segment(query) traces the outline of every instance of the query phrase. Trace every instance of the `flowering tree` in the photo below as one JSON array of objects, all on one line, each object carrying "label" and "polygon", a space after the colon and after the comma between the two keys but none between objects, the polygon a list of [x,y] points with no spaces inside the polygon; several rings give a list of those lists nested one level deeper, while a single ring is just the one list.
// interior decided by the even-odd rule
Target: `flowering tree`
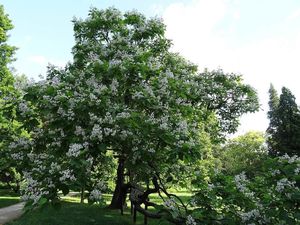
[{"label": "flowering tree", "polygon": [[191,211],[189,213],[195,224],[299,224],[300,219],[299,212],[299,201],[300,197],[299,182],[300,158],[295,155],[291,156],[285,155],[278,158],[270,158],[264,161],[260,170],[251,178],[244,172],[230,176],[220,173],[212,172],[204,178],[202,173],[198,173],[194,182],[195,186],[198,190],[190,202]]},{"label": "flowering tree", "polygon": [[165,26],[159,18],[148,19],[138,12],[128,12],[124,14],[113,8],[105,10],[91,9],[87,20],[74,19],[75,43],[73,50],[74,60],[65,69],[49,68],[47,79],[30,87],[25,96],[22,114],[25,125],[32,135],[28,140],[19,140],[11,145],[14,158],[19,159],[26,164],[24,173],[28,181],[25,196],[35,203],[43,203],[47,199],[55,203],[59,189],[65,194],[72,188],[79,186],[89,191],[91,201],[99,200],[104,180],[111,175],[108,162],[112,156],[117,159],[118,164],[116,184],[111,204],[111,208],[122,208],[129,189],[131,193],[130,198],[137,210],[151,217],[160,218],[162,212],[153,213],[141,207],[141,205],[158,207],[147,198],[151,193],[162,192],[171,197],[164,184],[172,177],[179,178],[201,159],[202,153],[208,148],[210,143],[220,141],[225,133],[235,131],[239,117],[242,113],[256,111],[258,104],[255,91],[249,86],[243,84],[240,75],[226,74],[221,70],[198,73],[196,66],[176,54],[169,51],[172,42],[164,37]]}]

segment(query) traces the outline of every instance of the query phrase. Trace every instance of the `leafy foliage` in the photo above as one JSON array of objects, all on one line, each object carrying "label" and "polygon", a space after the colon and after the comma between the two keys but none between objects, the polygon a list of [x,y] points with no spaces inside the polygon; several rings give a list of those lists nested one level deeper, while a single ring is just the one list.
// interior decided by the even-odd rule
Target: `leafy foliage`
[{"label": "leafy foliage", "polygon": [[221,173],[212,172],[208,177],[204,177],[201,173],[197,173],[197,178],[194,182],[197,188],[196,195],[192,198],[190,203],[192,208],[190,213],[197,223],[212,224],[299,224],[300,219],[299,214],[299,196],[300,192],[299,188],[300,182],[299,177],[300,163],[300,159],[296,156],[289,157],[287,154],[282,157],[264,160],[261,171],[250,178],[245,172],[235,175],[225,175]]},{"label": "leafy foliage", "polygon": [[221,161],[222,167],[222,172],[226,174],[231,174],[231,175],[240,173],[244,171],[250,175],[256,173],[267,156],[267,149],[263,132],[258,132],[252,131],[245,134],[232,139],[226,142],[226,144],[215,148],[214,154],[217,159]]},{"label": "leafy foliage", "polygon": [[0,73],[0,181],[6,183],[10,186],[11,182],[18,182],[18,173],[13,167],[12,169],[13,163],[10,158],[9,154],[7,150],[9,145],[16,137],[20,137],[22,135],[22,131],[20,129],[20,124],[16,120],[16,103],[20,95],[20,93],[16,89],[14,85],[14,78],[8,65],[14,60],[13,56],[16,48],[7,44],[8,39],[9,37],[8,33],[13,27],[13,26],[7,14],[5,14],[4,9],[2,5],[0,5]]}]

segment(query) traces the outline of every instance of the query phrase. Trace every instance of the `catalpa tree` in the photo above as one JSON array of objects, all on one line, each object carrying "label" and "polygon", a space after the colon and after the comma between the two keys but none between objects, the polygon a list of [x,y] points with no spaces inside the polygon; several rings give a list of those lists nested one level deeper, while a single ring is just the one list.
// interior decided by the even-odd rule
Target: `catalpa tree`
[{"label": "catalpa tree", "polygon": [[156,213],[150,212],[140,206],[157,206],[147,198],[152,193],[163,192],[167,197],[171,197],[164,184],[174,179],[183,179],[183,175],[201,159],[202,153],[206,151],[211,142],[219,142],[226,133],[236,131],[238,119],[243,113],[256,111],[258,104],[254,89],[242,83],[241,75],[226,74],[221,70],[199,73],[196,66],[178,55],[169,51],[172,42],[165,38],[165,26],[159,18],[148,19],[138,12],[128,12],[123,14],[115,8],[105,10],[91,9],[87,20],[74,19],[75,45],[73,49],[73,61],[63,69],[49,68],[47,79],[31,86],[27,91],[24,101],[28,106],[23,114],[26,128],[30,130],[32,136],[27,140],[19,140],[11,145],[14,156],[26,164],[24,173],[28,181],[25,195],[35,203],[44,202],[48,199],[53,202],[58,198],[58,191],[62,190],[65,195],[70,189],[79,186],[89,191],[90,200],[95,201],[99,199],[105,178],[111,176],[109,169],[112,155],[118,161],[117,174],[111,208],[123,208],[128,191],[136,210],[156,219],[161,217],[160,210]]}]

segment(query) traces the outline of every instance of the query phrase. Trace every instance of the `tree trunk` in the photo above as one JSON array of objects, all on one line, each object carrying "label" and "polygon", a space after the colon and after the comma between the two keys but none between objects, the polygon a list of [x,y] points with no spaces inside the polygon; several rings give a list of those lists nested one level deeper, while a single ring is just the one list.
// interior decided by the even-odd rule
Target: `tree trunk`
[{"label": "tree trunk", "polygon": [[84,202],[84,196],[85,188],[83,187],[81,187],[81,191],[80,202],[82,205]]},{"label": "tree trunk", "polygon": [[109,208],[114,209],[121,209],[122,212],[122,210],[126,200],[127,190],[125,183],[125,178],[124,171],[125,173],[124,162],[125,160],[121,158],[119,158],[118,166],[117,171],[117,176],[115,189],[113,195]]}]

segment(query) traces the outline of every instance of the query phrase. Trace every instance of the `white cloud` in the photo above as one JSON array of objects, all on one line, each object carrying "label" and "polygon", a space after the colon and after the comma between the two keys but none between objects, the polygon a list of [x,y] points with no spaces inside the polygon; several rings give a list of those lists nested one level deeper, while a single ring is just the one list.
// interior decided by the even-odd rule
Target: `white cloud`
[{"label": "white cloud", "polygon": [[289,21],[297,19],[300,17],[300,8],[294,11],[287,17],[287,21]]},{"label": "white cloud", "polygon": [[[258,91],[262,106],[263,111],[255,114],[246,115],[242,119],[242,125],[239,132],[244,132],[248,130],[266,130],[268,123],[266,116],[268,109],[267,105],[268,99],[268,89],[271,82],[278,88],[285,86],[291,89],[294,94],[300,98],[300,91],[297,87],[300,82],[297,82],[300,77],[300,68],[298,63],[300,48],[300,33],[286,32],[274,34],[269,34],[269,37],[264,37],[251,40],[247,42],[242,42],[237,45],[231,37],[240,38],[234,28],[238,19],[243,16],[233,1],[227,0],[197,0],[187,4],[180,3],[172,4],[166,8],[163,14],[164,20],[167,26],[167,35],[174,43],[173,50],[179,52],[184,56],[193,62],[198,64],[200,70],[206,67],[210,69],[222,68],[227,72],[235,72],[242,73],[246,82],[255,87]],[[225,27],[219,25],[226,20],[232,25]],[[300,10],[293,14],[292,19],[300,14]]]}]

